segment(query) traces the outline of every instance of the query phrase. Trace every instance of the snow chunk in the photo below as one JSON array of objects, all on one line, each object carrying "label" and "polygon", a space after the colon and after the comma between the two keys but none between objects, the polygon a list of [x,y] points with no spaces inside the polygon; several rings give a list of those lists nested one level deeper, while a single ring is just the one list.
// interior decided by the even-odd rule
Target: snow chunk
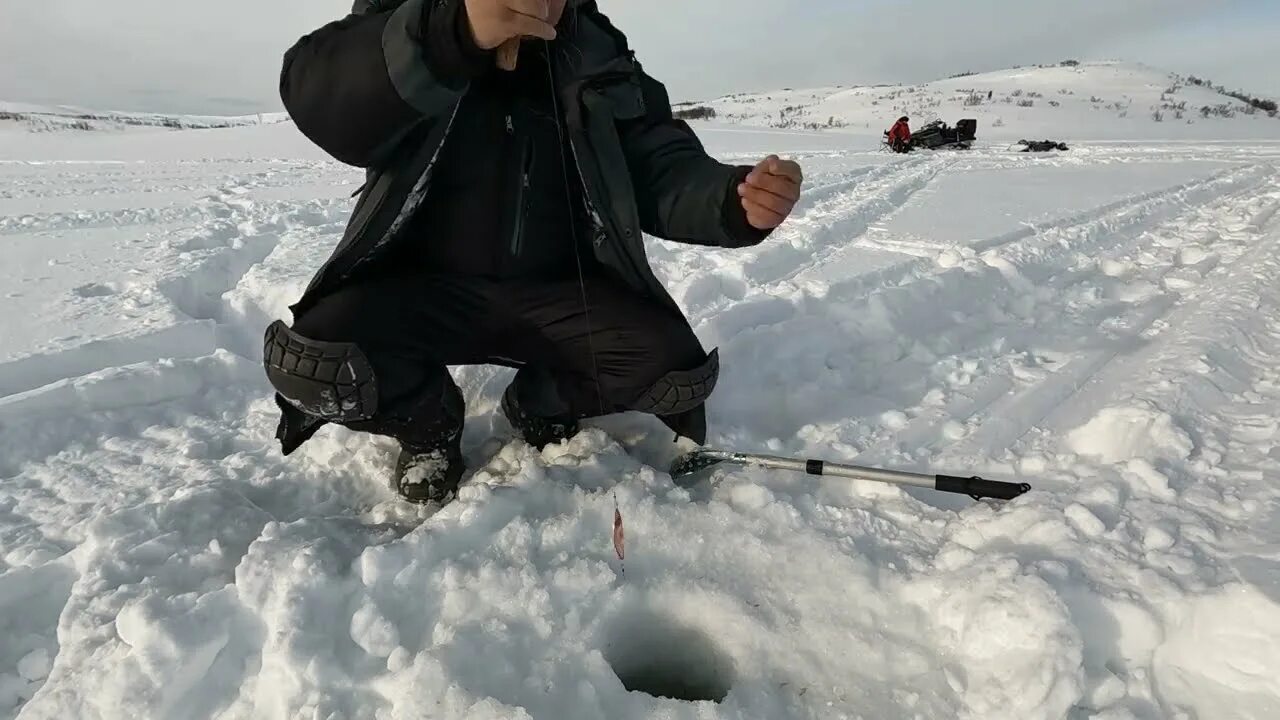
[{"label": "snow chunk", "polygon": [[1097,708],[1103,708],[1116,703],[1125,697],[1126,691],[1124,682],[1113,674],[1108,672],[1107,676],[1091,690],[1089,697],[1090,706]]},{"label": "snow chunk", "polygon": [[1109,277],[1119,277],[1129,273],[1133,268],[1133,264],[1128,261],[1121,261],[1108,259],[1104,259],[1099,262],[1099,267],[1103,274]]},{"label": "snow chunk", "polygon": [[941,635],[941,646],[950,649],[951,661],[946,667],[947,681],[962,698],[968,717],[989,719],[1000,718],[1039,719],[1062,718],[1083,695],[1082,640],[1066,606],[1042,578],[1022,573],[1016,563],[986,561],[933,577],[938,602],[925,610],[934,617]]},{"label": "snow chunk", "polygon": [[1164,644],[1157,648],[1153,660],[1154,675],[1163,695],[1173,704],[1192,709],[1198,717],[1219,717],[1223,708],[1231,708],[1231,717],[1258,720],[1276,717],[1280,707],[1276,700],[1280,690],[1280,606],[1251,586],[1233,585],[1216,594],[1197,599]]},{"label": "snow chunk", "polygon": [[961,253],[954,249],[947,249],[938,254],[936,261],[941,268],[951,268],[956,267],[964,262],[964,257]]},{"label": "snow chunk", "polygon": [[1102,534],[1106,528],[1105,524],[1091,511],[1081,504],[1074,503],[1066,508],[1065,513],[1066,517],[1077,530],[1086,536],[1095,537]]},{"label": "snow chunk", "polygon": [[1175,538],[1167,531],[1157,526],[1152,526],[1147,528],[1143,536],[1143,547],[1148,550],[1163,550],[1172,547],[1175,543]]},{"label": "snow chunk", "polygon": [[403,481],[403,485],[415,485],[427,483],[442,476],[450,462],[443,451],[436,450],[431,452],[414,456],[410,463],[405,470]]},{"label": "snow chunk", "polygon": [[1159,498],[1166,499],[1172,499],[1177,494],[1170,488],[1168,477],[1153,466],[1146,460],[1137,457],[1125,463],[1124,472],[1125,479],[1130,481],[1130,486],[1135,490],[1140,490]]},{"label": "snow chunk", "polygon": [[7,674],[0,674],[0,710],[6,710],[15,706],[21,701],[29,697],[28,683],[18,676]]},{"label": "snow chunk", "polygon": [[741,483],[734,486],[730,492],[731,500],[736,507],[746,510],[760,510],[773,501],[774,497],[772,492],[766,488],[759,485],[747,483]]},{"label": "snow chunk", "polygon": [[1194,446],[1190,436],[1178,426],[1172,417],[1150,406],[1112,406],[1103,410],[1087,423],[1070,432],[1067,437],[1067,446],[1079,455],[1094,456],[1104,462],[1112,463],[1141,458],[1161,457],[1183,460],[1189,458]]},{"label": "snow chunk", "polygon": [[369,654],[377,657],[388,658],[399,646],[399,634],[395,626],[370,602],[366,602],[357,609],[353,615],[350,626],[351,639]]},{"label": "snow chunk", "polygon": [[899,430],[905,427],[908,423],[908,418],[906,414],[897,410],[891,410],[881,414],[880,418],[883,425],[887,428],[893,430]]},{"label": "snow chunk", "polygon": [[51,661],[47,649],[39,648],[28,653],[19,660],[17,668],[20,676],[29,681],[39,681],[47,676],[51,666]]},{"label": "snow chunk", "polygon": [[1145,280],[1132,280],[1116,287],[1110,293],[1111,297],[1124,302],[1136,303],[1146,301],[1160,294],[1160,288],[1155,284]]},{"label": "snow chunk", "polygon": [[1194,266],[1216,258],[1215,254],[1205,248],[1198,245],[1186,245],[1179,249],[1178,257],[1178,261],[1181,265],[1188,266]]},{"label": "snow chunk", "polygon": [[943,436],[950,440],[957,440],[964,437],[967,433],[966,427],[961,423],[954,420],[949,420],[943,424],[942,429]]}]

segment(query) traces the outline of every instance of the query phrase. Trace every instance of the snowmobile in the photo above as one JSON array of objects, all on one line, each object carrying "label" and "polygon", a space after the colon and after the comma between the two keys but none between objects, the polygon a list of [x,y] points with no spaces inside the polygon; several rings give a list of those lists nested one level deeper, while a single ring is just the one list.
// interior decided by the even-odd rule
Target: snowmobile
[{"label": "snowmobile", "polygon": [[940,149],[970,149],[976,137],[977,120],[971,119],[961,119],[954,128],[948,125],[941,120],[936,120],[926,125],[912,134],[909,143],[910,149],[920,148],[933,150]]}]

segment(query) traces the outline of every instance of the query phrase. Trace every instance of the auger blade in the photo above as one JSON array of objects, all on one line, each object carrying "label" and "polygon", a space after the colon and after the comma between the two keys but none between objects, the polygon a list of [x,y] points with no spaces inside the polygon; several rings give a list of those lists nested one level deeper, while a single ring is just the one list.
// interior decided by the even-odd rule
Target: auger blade
[{"label": "auger blade", "polygon": [[685,486],[695,484],[706,471],[730,459],[728,453],[706,450],[696,450],[678,458],[672,463],[670,474],[674,482],[678,485]]}]

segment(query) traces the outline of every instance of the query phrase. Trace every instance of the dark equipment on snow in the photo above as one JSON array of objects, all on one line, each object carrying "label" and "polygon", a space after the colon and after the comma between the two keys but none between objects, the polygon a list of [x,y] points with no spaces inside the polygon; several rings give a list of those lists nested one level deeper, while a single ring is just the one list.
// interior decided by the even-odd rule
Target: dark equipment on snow
[{"label": "dark equipment on snow", "polygon": [[1055,150],[1066,151],[1070,148],[1064,143],[1051,140],[1035,141],[1030,141],[1023,139],[1017,144],[1025,146],[1020,152],[1047,152]]},{"label": "dark equipment on snow", "polygon": [[921,148],[933,150],[938,149],[969,149],[976,138],[977,120],[970,118],[960,120],[954,128],[939,120],[933,121],[911,135],[909,145],[911,149]]},{"label": "dark equipment on snow", "polygon": [[944,475],[929,475],[861,467],[809,459],[789,458],[710,449],[700,449],[678,458],[671,466],[670,474],[677,485],[686,486],[694,484],[697,475],[713,467],[724,463],[808,473],[810,475],[838,477],[920,487],[945,492],[967,495],[976,500],[984,498],[1011,500],[1031,490],[1030,484],[988,480],[980,477],[963,477]]}]

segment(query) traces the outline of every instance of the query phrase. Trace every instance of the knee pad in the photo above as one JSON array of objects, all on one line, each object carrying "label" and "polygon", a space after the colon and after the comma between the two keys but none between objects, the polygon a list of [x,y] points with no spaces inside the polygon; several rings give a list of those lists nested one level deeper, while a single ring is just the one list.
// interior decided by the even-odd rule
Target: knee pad
[{"label": "knee pad", "polygon": [[376,414],[378,395],[376,377],[365,355],[356,345],[349,343],[316,341],[297,334],[281,321],[276,321],[267,328],[264,341],[264,364],[268,378],[282,398],[305,413],[334,423],[346,423],[370,419]]},{"label": "knee pad", "polygon": [[661,378],[652,386],[640,395],[632,409],[660,416],[678,415],[699,407],[710,397],[717,383],[719,370],[718,350],[713,350],[702,365],[692,369],[671,372]]}]

